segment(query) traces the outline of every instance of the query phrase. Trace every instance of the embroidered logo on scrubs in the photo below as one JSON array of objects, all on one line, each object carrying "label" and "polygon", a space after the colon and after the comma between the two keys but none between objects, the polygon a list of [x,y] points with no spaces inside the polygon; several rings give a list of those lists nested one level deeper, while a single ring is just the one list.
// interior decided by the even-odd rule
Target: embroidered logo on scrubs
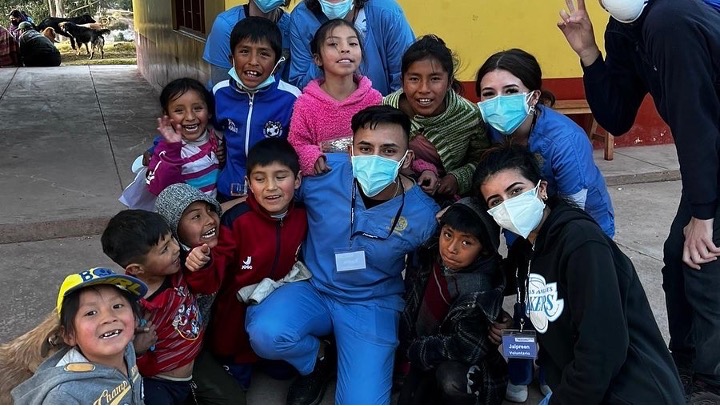
[{"label": "embroidered logo on scrubs", "polygon": [[562,313],[564,306],[564,299],[558,299],[557,283],[547,283],[544,277],[538,274],[532,273],[529,276],[529,282],[527,312],[530,319],[533,325],[538,332],[543,333],[547,331],[550,322],[556,321]]},{"label": "embroidered logo on scrubs", "polygon": [[278,138],[282,136],[283,131],[281,122],[276,121],[268,121],[264,127],[264,134],[266,138]]},{"label": "embroidered logo on scrubs", "polygon": [[400,216],[393,232],[396,233],[400,234],[407,228],[408,224],[407,220],[404,216]]}]

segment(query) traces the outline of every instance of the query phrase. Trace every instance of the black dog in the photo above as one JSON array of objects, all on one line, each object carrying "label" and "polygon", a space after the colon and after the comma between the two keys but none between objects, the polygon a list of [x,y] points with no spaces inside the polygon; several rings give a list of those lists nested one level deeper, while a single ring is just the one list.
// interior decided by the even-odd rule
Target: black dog
[{"label": "black dog", "polygon": [[[93,58],[96,48],[101,52],[101,59],[104,59],[104,34],[110,34],[110,29],[95,30],[90,28],[79,26],[77,24],[70,22],[62,22],[58,25],[68,33],[77,41],[78,48],[76,49],[78,55],[83,44],[86,46],[87,52],[91,59]],[[88,44],[93,48],[91,52]]]},{"label": "black dog", "polygon": [[77,24],[93,23],[96,22],[89,14],[83,14],[83,15],[76,17],[63,18],[59,17],[48,17],[43,20],[35,27],[38,32],[42,32],[46,27],[52,27],[55,31],[57,33],[67,37],[70,39],[72,49],[76,49],[75,41],[71,35],[60,28],[59,24],[62,22],[71,22]]}]

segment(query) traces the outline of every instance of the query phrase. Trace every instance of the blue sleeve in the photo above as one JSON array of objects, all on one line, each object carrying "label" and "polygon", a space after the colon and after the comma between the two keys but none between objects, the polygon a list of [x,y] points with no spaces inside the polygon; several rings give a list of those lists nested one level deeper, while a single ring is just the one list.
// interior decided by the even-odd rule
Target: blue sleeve
[{"label": "blue sleeve", "polygon": [[[234,26],[227,19],[231,10],[235,11],[235,8],[221,13],[217,16],[209,33],[206,42],[203,54],[203,60],[212,65],[218,66],[225,69],[231,69],[231,65],[229,57],[231,53],[230,48],[230,34]],[[239,13],[231,13],[234,15],[239,15]]]},{"label": "blue sleeve", "polygon": [[289,79],[291,84],[302,89],[312,80],[321,75],[321,71],[315,64],[310,49],[310,44],[315,32],[319,25],[314,15],[301,2],[291,14],[290,29],[290,53],[291,57]]},{"label": "blue sleeve", "polygon": [[585,133],[577,131],[569,125],[560,129],[553,137],[554,141],[550,150],[550,156],[545,158],[550,160],[552,170],[552,174],[556,184],[558,194],[565,197],[571,197],[584,189],[588,188],[587,179],[588,165],[594,166],[591,144]]},{"label": "blue sleeve", "polygon": [[402,87],[401,76],[401,63],[403,55],[407,49],[415,40],[415,36],[410,25],[407,20],[401,7],[398,5],[396,11],[387,11],[387,17],[383,18],[384,51],[386,52],[386,65],[389,88],[389,94]]}]

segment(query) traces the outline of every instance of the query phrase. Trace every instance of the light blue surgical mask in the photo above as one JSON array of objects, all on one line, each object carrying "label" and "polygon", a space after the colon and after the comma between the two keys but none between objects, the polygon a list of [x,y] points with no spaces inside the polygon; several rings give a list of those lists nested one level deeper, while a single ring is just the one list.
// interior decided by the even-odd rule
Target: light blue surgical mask
[{"label": "light blue surgical mask", "polygon": [[377,195],[388,186],[395,181],[398,176],[399,170],[407,156],[407,150],[401,160],[397,161],[376,155],[361,155],[357,156],[353,155],[351,159],[354,178],[358,181],[363,192],[368,197],[373,197]]},{"label": "light blue surgical mask", "polygon": [[285,4],[285,0],[254,0],[254,2],[259,9],[262,13],[267,14],[279,7]]},{"label": "light blue surgical mask", "polygon": [[254,87],[250,87],[244,84],[240,78],[236,71],[235,66],[231,67],[228,74],[238,85],[241,89],[250,93],[253,93],[257,91],[268,87],[276,82],[275,76],[275,72],[280,64],[285,61],[285,57],[283,55],[278,61],[273,68],[269,76],[261,83]]},{"label": "light blue surgical mask", "polygon": [[501,133],[505,135],[510,135],[521,125],[530,113],[530,109],[528,101],[532,93],[517,93],[519,94],[497,96],[493,98],[477,103],[484,121]]},{"label": "light blue surgical mask", "polygon": [[540,183],[539,181],[536,187],[512,198],[506,200],[487,211],[493,218],[498,225],[507,230],[525,238],[540,224],[544,213],[545,203],[538,196],[538,191]]},{"label": "light blue surgical mask", "polygon": [[345,17],[354,7],[354,0],[343,0],[337,3],[332,3],[326,0],[318,0],[320,4],[322,12],[326,15],[328,19],[341,19]]}]

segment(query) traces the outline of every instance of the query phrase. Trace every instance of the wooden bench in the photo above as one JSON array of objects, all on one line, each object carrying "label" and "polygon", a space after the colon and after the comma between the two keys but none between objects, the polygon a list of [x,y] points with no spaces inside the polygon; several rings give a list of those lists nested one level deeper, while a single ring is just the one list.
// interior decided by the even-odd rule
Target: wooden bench
[{"label": "wooden bench", "polygon": [[591,124],[586,131],[590,140],[596,139],[601,140],[604,144],[604,159],[609,161],[613,160],[614,150],[614,136],[599,126],[592,113],[586,100],[584,99],[579,99],[575,100],[559,100],[554,104],[553,109],[565,115],[578,115],[585,116],[589,115],[591,118]]}]

